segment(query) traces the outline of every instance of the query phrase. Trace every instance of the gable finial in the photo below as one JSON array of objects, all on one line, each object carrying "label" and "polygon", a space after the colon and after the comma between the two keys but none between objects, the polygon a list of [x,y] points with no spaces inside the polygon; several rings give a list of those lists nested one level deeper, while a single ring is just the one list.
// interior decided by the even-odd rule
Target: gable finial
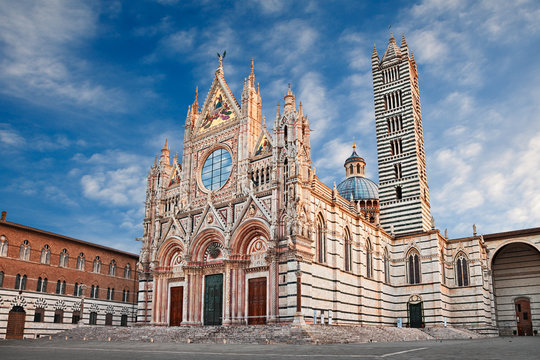
[{"label": "gable finial", "polygon": [[217,56],[219,60],[219,63],[218,70],[223,71],[223,59],[224,59],[226,55],[226,51],[224,51],[223,54],[217,53]]}]

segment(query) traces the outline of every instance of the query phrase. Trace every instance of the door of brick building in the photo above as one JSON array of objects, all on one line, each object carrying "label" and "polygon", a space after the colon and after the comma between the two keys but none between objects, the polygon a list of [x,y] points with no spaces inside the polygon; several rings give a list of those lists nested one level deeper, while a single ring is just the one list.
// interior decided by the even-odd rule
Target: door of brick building
[{"label": "door of brick building", "polygon": [[266,277],[259,278],[249,279],[248,284],[248,324],[266,324]]},{"label": "door of brick building", "polygon": [[171,287],[170,292],[171,296],[170,305],[170,326],[178,326],[182,323],[183,299],[183,285],[178,287]]},{"label": "door of brick building", "polygon": [[23,307],[19,306],[14,306],[10,312],[9,311],[6,333],[6,339],[21,339],[23,338],[25,322],[25,316],[26,314]]},{"label": "door of brick building", "polygon": [[110,326],[112,326],[113,320],[113,314],[111,313],[107,313],[105,317],[105,325]]},{"label": "door of brick building", "polygon": [[519,336],[533,336],[532,322],[530,308],[530,301],[527,299],[519,299],[515,301],[516,318],[517,324],[517,331]]},{"label": "door of brick building", "polygon": [[214,275],[207,275],[205,278],[204,310],[204,325],[222,325],[222,312],[223,290],[223,274],[216,274]]}]

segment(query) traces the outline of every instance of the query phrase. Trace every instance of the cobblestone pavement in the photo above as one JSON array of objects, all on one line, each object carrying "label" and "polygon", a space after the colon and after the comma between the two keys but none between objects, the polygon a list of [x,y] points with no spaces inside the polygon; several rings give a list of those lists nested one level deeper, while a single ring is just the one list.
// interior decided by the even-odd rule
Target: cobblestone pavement
[{"label": "cobblestone pavement", "polygon": [[122,360],[126,359],[195,360],[207,359],[212,360],[223,359],[232,360],[255,359],[259,360],[292,359],[421,359],[479,359],[509,359],[513,360],[528,359],[537,359],[540,352],[540,337],[513,337],[509,338],[488,338],[468,340],[442,340],[378,343],[321,345],[285,345],[281,344],[259,345],[239,345],[155,343],[86,341],[70,340],[0,340],[0,359],[15,359],[70,360],[101,359]]}]

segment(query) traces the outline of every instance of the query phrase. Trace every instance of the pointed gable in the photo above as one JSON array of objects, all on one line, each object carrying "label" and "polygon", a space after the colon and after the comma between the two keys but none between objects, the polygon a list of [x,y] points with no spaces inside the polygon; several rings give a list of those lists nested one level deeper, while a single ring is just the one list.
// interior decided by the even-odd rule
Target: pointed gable
[{"label": "pointed gable", "polygon": [[252,156],[253,157],[259,158],[260,157],[264,157],[272,154],[272,137],[271,137],[266,129],[264,129],[261,133],[256,143],[256,147],[253,149]]},{"label": "pointed gable", "polygon": [[195,134],[200,135],[223,124],[230,123],[240,118],[240,106],[225,81],[221,73],[216,72],[216,76],[213,82],[210,90],[197,121],[195,128]]},{"label": "pointed gable", "polygon": [[382,58],[381,63],[390,62],[394,60],[399,60],[401,57],[401,51],[399,47],[397,46],[396,41],[393,35],[391,35],[388,46]]}]

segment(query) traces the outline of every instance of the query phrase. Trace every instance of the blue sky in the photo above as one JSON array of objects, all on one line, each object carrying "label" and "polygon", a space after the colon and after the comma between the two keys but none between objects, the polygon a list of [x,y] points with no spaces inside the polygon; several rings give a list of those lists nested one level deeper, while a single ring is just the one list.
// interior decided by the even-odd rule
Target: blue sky
[{"label": "blue sky", "polygon": [[313,127],[312,156],[319,177],[330,186],[344,177],[343,162],[350,153],[353,136],[367,164],[367,176],[377,181],[376,151],[370,54],[375,43],[381,56],[389,40],[389,26],[399,40],[403,32],[418,64],[432,213],[441,232],[447,227],[450,237],[470,236],[474,222],[480,234],[540,226],[540,9],[538,1],[491,1],[429,0],[416,2],[394,1],[260,1],[161,1],[1,1],[0,11],[0,209],[8,211],[8,220],[137,253],[140,245],[134,239],[141,235],[146,173],[167,137],[173,153],[182,151],[183,126],[188,105],[192,103],[195,86],[199,86],[201,103],[207,95],[217,64],[216,52],[228,51],[224,64],[225,76],[237,99],[253,58],[268,126],[273,124],[277,101],[282,101],[289,82]]}]

